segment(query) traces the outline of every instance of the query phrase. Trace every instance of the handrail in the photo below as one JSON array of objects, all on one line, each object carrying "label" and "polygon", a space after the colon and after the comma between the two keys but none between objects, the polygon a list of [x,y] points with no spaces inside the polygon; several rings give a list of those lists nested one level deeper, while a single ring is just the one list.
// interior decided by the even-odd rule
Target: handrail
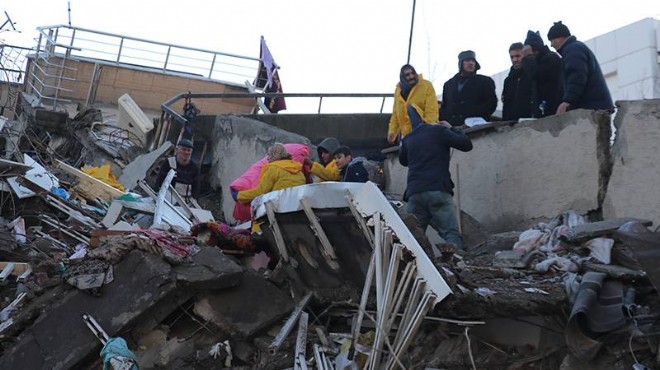
[{"label": "handrail", "polygon": [[[164,71],[174,71],[198,75],[210,79],[242,84],[245,79],[251,80],[257,75],[259,58],[174,44],[155,41],[112,33],[65,25],[37,27],[40,34],[38,50],[43,50],[47,52],[59,52],[69,57],[93,58],[119,64],[131,64],[160,69]],[[47,48],[42,46],[45,41]]]},{"label": "handrail", "polygon": [[[382,113],[385,99],[394,97],[393,93],[180,93],[161,104],[161,108],[163,112],[169,115],[179,122],[184,124],[189,121],[174,110],[171,106],[182,99],[188,98],[207,99],[216,99],[233,98],[240,99],[251,98],[255,99],[264,98],[319,98],[321,103],[323,98],[382,98],[383,102],[379,113]],[[319,102],[319,113],[321,107]]]}]

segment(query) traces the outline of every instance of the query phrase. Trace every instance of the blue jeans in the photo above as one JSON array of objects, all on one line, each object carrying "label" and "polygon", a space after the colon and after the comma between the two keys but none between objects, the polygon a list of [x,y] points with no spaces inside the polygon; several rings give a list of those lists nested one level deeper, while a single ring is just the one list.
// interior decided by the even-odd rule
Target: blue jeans
[{"label": "blue jeans", "polygon": [[423,231],[425,231],[429,224],[439,233],[439,235],[449,243],[455,244],[457,248],[462,249],[463,247],[461,235],[458,230],[458,226],[455,208],[452,195],[448,193],[440,191],[428,191],[417,193],[409,197],[407,205],[407,212],[413,214],[417,219]]}]

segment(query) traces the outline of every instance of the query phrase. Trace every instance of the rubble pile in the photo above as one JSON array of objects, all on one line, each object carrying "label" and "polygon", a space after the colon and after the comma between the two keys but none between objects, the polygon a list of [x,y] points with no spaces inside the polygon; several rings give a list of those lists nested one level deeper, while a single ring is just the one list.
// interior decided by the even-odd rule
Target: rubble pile
[{"label": "rubble pile", "polygon": [[[649,230],[650,220],[621,219],[592,222],[570,210],[547,222],[530,225],[529,230],[490,235],[468,215],[462,215],[467,251],[459,255],[445,244],[432,245],[399,202],[389,202],[375,185],[336,183],[308,185],[266,194],[251,204],[255,223],[260,223],[263,234],[253,234],[248,225],[230,227],[219,214],[183,200],[169,183],[152,184],[157,165],[173,148],[169,141],[150,151],[130,134],[103,124],[97,110],[82,107],[74,118],[42,113],[29,122],[16,121],[2,129],[11,132],[6,143],[14,143],[11,160],[0,160],[3,171],[1,199],[0,288],[0,368],[51,369],[143,368],[186,369],[202,368],[325,369],[405,368],[498,369],[619,369],[658,367],[660,355],[657,331],[660,275],[655,264],[660,235]],[[172,197],[160,196],[170,190]]]}]

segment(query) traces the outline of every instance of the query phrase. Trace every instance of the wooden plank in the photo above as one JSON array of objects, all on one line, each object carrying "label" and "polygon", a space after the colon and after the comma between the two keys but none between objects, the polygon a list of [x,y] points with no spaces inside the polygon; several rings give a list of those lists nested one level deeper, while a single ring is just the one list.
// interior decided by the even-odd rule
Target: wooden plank
[{"label": "wooden plank", "polygon": [[125,208],[126,208],[138,211],[142,213],[153,214],[155,211],[155,205],[150,203],[146,203],[131,201],[125,201],[121,200],[123,201],[114,201],[113,204],[115,203],[119,203]]},{"label": "wooden plank", "polygon": [[78,183],[73,188],[86,199],[89,200],[94,201],[99,198],[109,202],[113,199],[125,194],[125,193],[91,176],[65,163],[58,160],[54,160],[54,166],[59,169],[78,178]]},{"label": "wooden plank", "polygon": [[632,218],[618,218],[618,219],[602,221],[575,226],[571,228],[567,237],[568,241],[572,243],[578,243],[601,236],[611,234],[622,225],[630,221],[636,221],[645,226],[653,225],[651,221],[647,220]]},{"label": "wooden plank", "polygon": [[117,201],[113,201],[110,205],[103,220],[101,221],[102,225],[108,228],[115,224],[123,208],[123,204]]}]

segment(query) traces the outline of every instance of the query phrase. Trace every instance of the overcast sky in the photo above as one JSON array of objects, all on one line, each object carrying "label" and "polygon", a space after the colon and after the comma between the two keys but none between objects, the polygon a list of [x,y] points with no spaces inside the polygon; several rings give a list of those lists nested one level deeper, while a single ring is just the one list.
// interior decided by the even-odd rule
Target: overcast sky
[{"label": "overcast sky", "polygon": [[[258,57],[260,35],[264,36],[276,62],[281,66],[280,75],[285,93],[393,93],[401,65],[406,64],[413,0],[283,0],[279,1],[245,0],[187,0],[183,1],[95,0],[1,0],[0,10],[7,11],[21,33],[1,32],[0,37],[10,44],[35,46],[36,27],[69,23],[67,7],[71,4],[71,22],[73,26],[164,42],[254,57]],[[544,38],[553,21],[562,20],[579,39],[586,40],[647,17],[660,18],[660,1],[630,0],[616,2],[591,0],[507,1],[484,0],[462,1],[417,0],[411,62],[415,68],[434,84],[437,92],[441,92],[443,83],[457,72],[457,54],[462,50],[473,49],[482,68],[480,73],[490,75],[509,68],[508,47],[512,42],[523,41],[528,29],[539,30]],[[290,113],[307,108],[295,101],[287,100]],[[374,105],[374,112],[381,108],[379,103]]]}]

